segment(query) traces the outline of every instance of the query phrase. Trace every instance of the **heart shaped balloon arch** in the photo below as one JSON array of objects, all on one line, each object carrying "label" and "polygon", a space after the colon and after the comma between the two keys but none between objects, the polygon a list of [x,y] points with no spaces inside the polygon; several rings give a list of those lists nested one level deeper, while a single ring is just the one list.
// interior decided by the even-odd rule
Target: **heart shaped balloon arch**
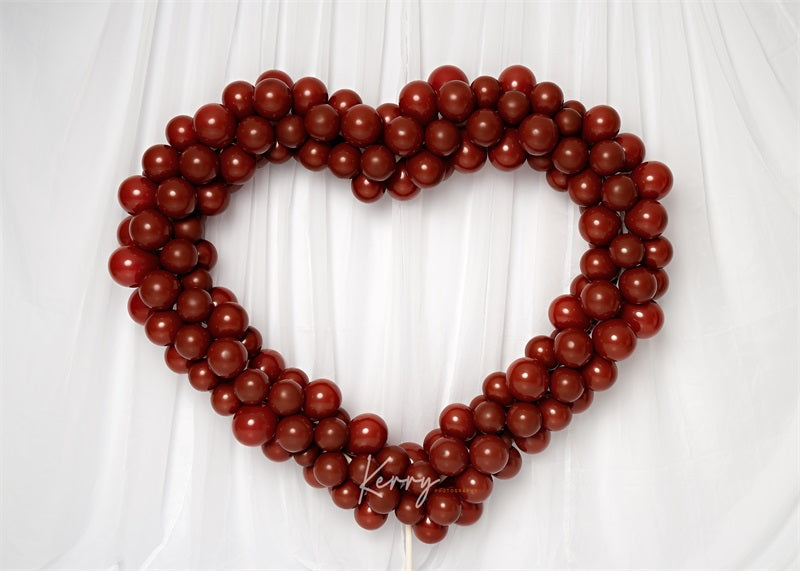
[{"label": "heart shaped balloon arch", "polygon": [[[565,429],[573,415],[589,408],[595,391],[608,389],[617,378],[616,362],[631,355],[638,339],[656,335],[664,318],[657,301],[669,286],[664,268],[673,256],[670,242],[662,236],[668,216],[660,201],[672,188],[672,173],[662,162],[643,162],[645,147],[636,135],[620,132],[620,117],[605,104],[588,110],[578,101],[564,101],[562,90],[550,81],[537,83],[530,69],[515,64],[496,77],[482,76],[469,83],[465,74],[453,65],[437,68],[426,81],[412,81],[402,89],[398,102],[369,107],[350,89],[329,94],[321,80],[308,76],[293,82],[286,73],[274,69],[261,74],[255,85],[239,80],[224,88],[221,104],[205,104],[192,116],[175,116],[166,127],[167,142],[147,148],[142,158],[143,174],[127,178],[119,187],[119,202],[128,214],[118,227],[119,248],[110,256],[109,271],[117,283],[134,288],[127,309],[152,342],[166,347],[165,360],[173,372],[186,373],[193,388],[210,392],[213,410],[232,417],[233,435],[245,445],[259,446],[271,461],[296,460],[309,486],[327,488],[336,506],[353,510],[356,522],[368,530],[382,526],[391,512],[425,543],[443,540],[450,524],[469,525],[479,518],[496,479],[512,478],[521,468],[521,453],[536,454],[548,446],[551,432]],[[328,379],[309,380],[304,371],[286,366],[279,352],[262,348],[262,338],[231,291],[213,284],[210,272],[218,256],[213,244],[203,239],[205,217],[224,212],[232,194],[263,164],[284,162],[293,157],[309,170],[329,170],[339,178],[349,179],[353,195],[365,202],[377,201],[385,193],[405,201],[454,174],[476,172],[487,160],[503,171],[524,165],[545,173],[551,187],[566,192],[581,209],[579,232],[589,244],[568,294],[557,297],[548,308],[553,334],[535,336],[506,371],[489,373],[472,403],[447,405],[422,444],[388,445],[388,425],[376,414],[349,415],[342,407],[339,387]]]}]

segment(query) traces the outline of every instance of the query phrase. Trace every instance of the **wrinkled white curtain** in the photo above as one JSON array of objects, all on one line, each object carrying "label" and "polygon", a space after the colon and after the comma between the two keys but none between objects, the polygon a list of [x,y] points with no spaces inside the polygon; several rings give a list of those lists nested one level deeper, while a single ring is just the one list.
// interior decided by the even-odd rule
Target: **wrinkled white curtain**
[{"label": "wrinkled white curtain", "polygon": [[[275,464],[233,441],[228,420],[212,413],[205,395],[165,368],[161,352],[126,315],[127,292],[110,281],[105,266],[122,212],[115,201],[118,182],[139,170],[143,149],[162,140],[166,121],[218,99],[225,84],[277,66],[293,76],[316,75],[333,90],[354,87],[370,105],[395,100],[402,85],[445,63],[459,64],[471,78],[521,62],[589,106],[608,102],[620,111],[624,130],[642,135],[650,157],[670,164],[677,180],[667,204],[676,257],[669,269],[672,289],[663,300],[666,328],[620,366],[620,380],[539,455],[527,458],[515,480],[498,482],[477,525],[455,529],[440,546],[413,545],[415,568],[788,568],[798,566],[798,548],[798,5],[793,3],[437,2],[1,3],[2,151],[0,210],[2,261],[2,565],[7,568],[358,569],[403,567],[403,529],[392,518],[379,532],[364,532],[321,491],[306,486],[295,463]],[[546,311],[550,299],[566,291],[585,246],[576,231],[577,209],[527,167],[505,174],[488,166],[474,176],[457,175],[409,203],[360,204],[346,184],[326,173],[309,173],[294,162],[260,171],[206,231],[221,253],[214,280],[233,289],[266,339],[291,364],[340,383],[349,412],[377,412],[389,422],[391,441],[421,440],[447,402],[470,402],[486,373],[506,367],[534,334],[549,333]]]}]

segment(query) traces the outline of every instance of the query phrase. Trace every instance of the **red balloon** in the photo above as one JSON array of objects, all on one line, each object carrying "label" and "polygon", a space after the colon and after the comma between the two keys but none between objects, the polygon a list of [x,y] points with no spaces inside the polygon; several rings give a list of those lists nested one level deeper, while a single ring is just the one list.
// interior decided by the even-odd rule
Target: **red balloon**
[{"label": "red balloon", "polygon": [[542,396],[548,389],[549,380],[546,367],[539,361],[534,359],[530,359],[525,357],[516,360],[509,366],[506,373],[508,381],[508,387],[515,399],[531,402],[536,400]]},{"label": "red balloon", "polygon": [[121,285],[128,287],[135,287],[139,285],[144,277],[152,271],[158,269],[159,263],[158,257],[150,253],[144,251],[134,246],[125,246],[116,249],[109,258],[108,268],[111,275],[114,280]]},{"label": "red balloon", "polygon": [[428,544],[432,544],[440,542],[446,537],[448,528],[449,527],[440,525],[432,521],[430,517],[426,517],[412,527],[414,534],[421,542]]},{"label": "red balloon", "polygon": [[474,439],[470,446],[470,462],[477,470],[485,474],[494,474],[500,471],[507,465],[509,456],[508,448],[503,441],[499,437],[492,435],[480,435]]},{"label": "red balloon", "polygon": [[455,486],[459,489],[459,493],[463,499],[470,503],[481,503],[488,499],[493,489],[493,480],[491,475],[482,473],[474,467],[470,466],[455,478]]},{"label": "red balloon", "polygon": [[307,416],[312,419],[319,419],[331,416],[335,414],[341,404],[341,392],[337,385],[331,381],[326,379],[317,379],[308,384],[305,388],[304,401],[304,411]]},{"label": "red balloon", "polygon": [[613,319],[599,323],[592,332],[592,338],[595,349],[600,356],[612,361],[617,361],[622,360],[630,356],[635,348],[636,344],[636,336],[633,330],[624,320],[618,319]]},{"label": "red balloon", "polygon": [[208,362],[210,367],[213,372],[222,378],[233,378],[243,371],[247,363],[247,351],[243,344],[237,340],[229,338],[217,339],[209,346],[207,354]]},{"label": "red balloon", "polygon": [[366,501],[354,509],[354,517],[359,526],[368,530],[375,530],[381,527],[385,522],[387,518],[387,514],[381,514],[373,510]]},{"label": "red balloon", "polygon": [[469,462],[469,453],[465,444],[460,440],[451,437],[443,436],[433,443],[430,450],[430,464],[436,472],[445,476],[455,476],[464,470],[467,466]]},{"label": "red balloon", "polygon": [[354,417],[349,424],[349,430],[348,451],[355,454],[366,454],[378,452],[385,444],[388,437],[388,429],[384,420],[375,414],[367,413]]},{"label": "red balloon", "polygon": [[512,90],[521,91],[528,96],[536,84],[536,80],[532,71],[528,68],[522,65],[512,65],[503,70],[498,77],[498,81],[503,90],[507,92]]},{"label": "red balloon", "polygon": [[277,423],[277,419],[270,409],[264,406],[245,406],[238,409],[234,415],[232,423],[234,436],[243,444],[250,446],[260,446],[268,441],[274,436]]},{"label": "red balloon", "polygon": [[673,184],[673,176],[670,169],[662,163],[657,161],[650,161],[639,164],[632,172],[631,177],[636,185],[640,196],[647,199],[659,200],[669,193]]},{"label": "red balloon", "polygon": [[650,301],[642,304],[625,304],[622,309],[621,317],[635,333],[637,338],[649,338],[654,336],[663,328],[664,318],[663,312],[658,304],[654,301]]},{"label": "red balloon", "polygon": [[559,362],[568,367],[578,367],[582,366],[589,361],[593,351],[592,342],[588,335],[582,330],[572,328],[566,329],[557,334],[554,340],[554,351]]},{"label": "red balloon", "polygon": [[447,82],[456,80],[466,83],[468,80],[466,74],[459,68],[453,65],[446,64],[438,67],[431,72],[428,78],[428,82],[437,93]]},{"label": "red balloon", "polygon": [[439,424],[443,434],[449,436],[463,440],[469,440],[475,435],[475,426],[473,418],[473,411],[468,406],[461,404],[451,404],[446,407],[439,416]]},{"label": "red balloon", "polygon": [[434,119],[437,113],[436,100],[436,94],[433,88],[430,84],[424,81],[417,80],[409,83],[400,92],[398,105],[402,114],[412,118],[422,125],[425,125]]}]

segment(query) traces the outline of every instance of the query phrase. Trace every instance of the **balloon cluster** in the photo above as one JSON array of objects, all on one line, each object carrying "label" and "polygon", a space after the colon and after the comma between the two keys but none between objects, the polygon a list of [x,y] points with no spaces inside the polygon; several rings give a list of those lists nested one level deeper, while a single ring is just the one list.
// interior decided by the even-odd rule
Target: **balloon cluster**
[{"label": "balloon cluster", "polygon": [[[210,392],[213,410],[232,417],[233,435],[245,445],[258,446],[273,461],[295,460],[310,486],[327,488],[336,506],[353,511],[357,523],[368,530],[382,526],[391,512],[425,543],[443,540],[450,524],[469,525],[479,518],[496,479],[512,478],[520,470],[521,453],[539,453],[549,444],[551,432],[565,429],[573,415],[589,408],[595,391],[608,389],[617,379],[616,362],[631,355],[638,339],[654,336],[664,323],[658,299],[669,286],[664,268],[672,257],[672,245],[663,235],[668,213],[659,201],[672,189],[672,173],[662,162],[643,162],[646,148],[636,135],[620,132],[620,118],[615,110],[603,104],[587,110],[579,101],[566,101],[555,83],[537,82],[531,70],[515,64],[496,77],[480,76],[470,84],[462,71],[454,66],[438,67],[426,81],[412,81],[401,90],[399,101],[372,108],[350,89],[330,94],[321,80],[308,76],[293,82],[284,71],[264,72],[254,85],[238,80],[224,88],[221,104],[205,104],[192,116],[176,116],[166,126],[167,142],[147,148],[142,158],[143,174],[126,178],[119,187],[118,200],[128,214],[118,227],[119,248],[109,257],[109,272],[118,283],[135,288],[128,301],[129,312],[153,343],[166,347],[165,358],[171,370],[187,374],[193,388]],[[385,193],[405,201],[457,172],[475,172],[489,160],[497,169],[512,170],[525,164],[546,174],[548,183],[580,205],[579,233],[590,244],[568,294],[556,298],[548,309],[554,332],[530,339],[523,357],[484,379],[481,393],[468,404],[449,404],[422,444],[387,445],[387,425],[377,414],[351,416],[343,409],[340,389],[328,379],[310,380],[302,370],[286,366],[279,352],[262,348],[262,337],[230,289],[214,286],[210,272],[218,256],[213,244],[203,239],[205,217],[224,212],[231,195],[264,163],[283,163],[293,157],[310,170],[328,169],[338,177],[350,179],[353,194],[362,201],[373,202]]]}]

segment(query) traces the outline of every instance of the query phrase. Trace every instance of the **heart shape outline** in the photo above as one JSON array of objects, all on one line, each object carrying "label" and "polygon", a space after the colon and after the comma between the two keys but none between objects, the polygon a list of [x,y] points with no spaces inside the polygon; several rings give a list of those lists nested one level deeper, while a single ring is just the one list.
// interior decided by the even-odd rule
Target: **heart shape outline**
[{"label": "heart shape outline", "polygon": [[[129,215],[118,227],[119,248],[109,258],[109,271],[118,283],[136,288],[129,298],[129,312],[156,344],[166,345],[165,359],[172,370],[188,373],[194,388],[212,390],[212,404],[217,412],[233,415],[233,433],[244,444],[259,445],[272,460],[296,459],[309,485],[330,488],[335,504],[353,509],[357,523],[368,529],[381,528],[390,510],[426,544],[443,540],[450,524],[468,525],[478,520],[496,478],[514,477],[521,464],[520,450],[534,455],[548,447],[551,432],[565,428],[573,414],[588,409],[594,391],[608,389],[616,380],[616,362],[631,355],[638,339],[656,334],[664,322],[656,300],[669,286],[664,268],[672,258],[671,244],[662,235],[668,216],[659,201],[672,189],[672,174],[662,162],[644,162],[644,144],[634,135],[619,132],[619,115],[607,105],[586,110],[578,101],[564,102],[560,88],[549,82],[539,83],[525,66],[509,66],[496,80],[483,76],[468,84],[464,73],[450,65],[433,70],[427,82],[415,81],[403,88],[398,105],[385,104],[370,112],[354,91],[340,90],[329,97],[323,83],[314,77],[293,81],[278,69],[262,73],[254,85],[236,81],[224,89],[222,104],[204,104],[193,117],[177,116],[167,126],[168,145],[152,145],[143,156],[143,175],[130,177],[119,186],[119,201]],[[328,167],[340,178],[350,178],[352,192],[364,202],[374,202],[387,190],[395,199],[408,200],[457,171],[475,172],[488,160],[502,170],[512,170],[527,161],[534,170],[546,170],[549,185],[566,192],[581,208],[579,231],[591,246],[581,260],[582,273],[573,280],[569,293],[555,298],[548,312],[556,331],[531,338],[522,357],[485,379],[481,394],[468,405],[448,405],[421,446],[413,443],[387,447],[388,429],[383,419],[368,413],[351,418],[342,408],[339,387],[326,379],[309,380],[301,370],[286,367],[279,353],[261,347],[261,337],[229,289],[214,287],[209,272],[216,260],[216,249],[204,239],[201,216],[222,213],[231,194],[265,162],[282,163],[293,156],[312,171]],[[354,148],[358,153],[358,173],[354,171]],[[372,137],[378,117],[381,135]],[[302,434],[301,447],[291,439]]]}]

